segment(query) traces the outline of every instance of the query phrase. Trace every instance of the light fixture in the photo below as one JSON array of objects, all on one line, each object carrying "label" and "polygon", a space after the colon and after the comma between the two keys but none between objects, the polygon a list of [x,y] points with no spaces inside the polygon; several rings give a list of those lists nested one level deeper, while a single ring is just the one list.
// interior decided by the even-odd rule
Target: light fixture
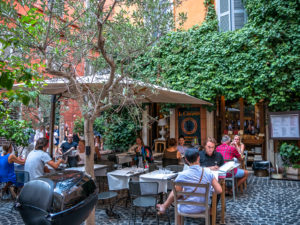
[{"label": "light fixture", "polygon": [[164,128],[167,124],[166,118],[161,118],[160,120],[159,118],[158,125],[160,128],[161,126],[161,131],[160,129],[159,134],[162,136],[158,139],[161,140],[165,140],[164,135],[166,134],[166,130],[165,132]]}]

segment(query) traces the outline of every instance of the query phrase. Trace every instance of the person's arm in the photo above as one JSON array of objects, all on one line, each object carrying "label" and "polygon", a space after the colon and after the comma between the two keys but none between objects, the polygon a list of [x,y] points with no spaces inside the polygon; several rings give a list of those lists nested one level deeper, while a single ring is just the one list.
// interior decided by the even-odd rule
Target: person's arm
[{"label": "person's arm", "polygon": [[95,151],[98,159],[102,158],[101,157],[101,155],[100,152],[99,147],[95,147]]},{"label": "person's arm", "polygon": [[181,159],[181,154],[177,149],[177,159]]},{"label": "person's arm", "polygon": [[12,154],[11,153],[9,157],[8,158],[8,162],[10,163],[14,163],[12,162],[17,163],[23,165],[25,164],[25,160],[23,160],[19,158]]},{"label": "person's arm", "polygon": [[240,151],[242,153],[240,154],[244,154],[245,146],[242,142],[241,145]]},{"label": "person's arm", "polygon": [[241,155],[236,148],[234,148],[233,153],[235,158],[236,158],[240,161],[244,160],[243,159]]},{"label": "person's arm", "polygon": [[55,162],[52,160],[51,160],[46,163],[52,167],[52,168],[57,169],[60,164],[64,162],[64,161],[62,158],[60,159],[56,162]]},{"label": "person's arm", "polygon": [[217,178],[213,178],[212,183],[212,185],[214,189],[217,194],[221,194],[222,192],[222,187],[221,186],[216,179]]}]

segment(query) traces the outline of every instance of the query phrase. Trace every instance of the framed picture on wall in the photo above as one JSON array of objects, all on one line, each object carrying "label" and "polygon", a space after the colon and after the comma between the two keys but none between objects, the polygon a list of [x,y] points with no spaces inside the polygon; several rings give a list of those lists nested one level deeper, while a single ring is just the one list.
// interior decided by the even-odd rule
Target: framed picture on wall
[{"label": "framed picture on wall", "polygon": [[300,140],[300,111],[290,111],[288,112],[270,112],[269,115],[269,121],[270,137],[271,139],[284,140]]}]

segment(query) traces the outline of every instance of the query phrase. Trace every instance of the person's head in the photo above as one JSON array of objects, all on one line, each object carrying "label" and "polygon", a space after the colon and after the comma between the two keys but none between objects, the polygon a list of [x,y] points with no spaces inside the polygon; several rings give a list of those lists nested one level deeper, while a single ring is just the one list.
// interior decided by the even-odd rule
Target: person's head
[{"label": "person's head", "polygon": [[235,135],[234,137],[234,141],[238,144],[242,143],[241,142],[241,137],[239,135]]},{"label": "person's head", "polygon": [[12,152],[12,145],[11,144],[7,144],[2,146],[3,152],[4,155],[8,154]]},{"label": "person's head", "polygon": [[58,125],[55,125],[54,128],[56,130],[58,130],[59,126],[58,128]]},{"label": "person's head", "polygon": [[68,134],[67,139],[69,143],[72,143],[73,141],[73,134]]},{"label": "person's head", "polygon": [[184,156],[185,154],[185,160],[189,163],[187,164],[192,164],[199,163],[200,156],[199,158],[199,153],[198,149],[194,148],[189,148],[185,151]]},{"label": "person's head", "polygon": [[47,149],[49,141],[47,140],[49,139],[42,137],[44,138],[39,138],[36,143],[35,148],[37,150],[43,150],[45,151]]},{"label": "person's head", "polygon": [[85,140],[81,139],[78,144],[78,149],[80,153],[84,153],[85,151]]},{"label": "person's head", "polygon": [[144,146],[144,143],[141,137],[137,137],[136,140],[136,144],[139,145]]},{"label": "person's head", "polygon": [[183,135],[181,135],[180,137],[179,135],[178,143],[179,141],[179,145],[183,146],[185,143],[185,139]]},{"label": "person's head", "polygon": [[216,145],[216,140],[214,138],[210,137],[208,137],[206,141],[205,148],[206,154],[210,156],[212,155],[215,149]]},{"label": "person's head", "polygon": [[173,147],[177,145],[177,142],[175,138],[170,138],[168,142],[168,146],[171,147]]},{"label": "person's head", "polygon": [[224,135],[222,138],[221,142],[224,144],[229,144],[231,140],[229,136],[228,135]]}]

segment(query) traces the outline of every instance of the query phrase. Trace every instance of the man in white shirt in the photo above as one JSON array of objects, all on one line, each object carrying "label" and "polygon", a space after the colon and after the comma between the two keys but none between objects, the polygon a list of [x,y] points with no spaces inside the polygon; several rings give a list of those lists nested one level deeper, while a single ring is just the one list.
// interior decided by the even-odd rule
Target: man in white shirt
[{"label": "man in white shirt", "polygon": [[49,170],[47,166],[46,168],[46,163],[55,169],[57,169],[60,164],[64,162],[64,160],[60,159],[56,162],[54,162],[46,151],[48,147],[49,141],[45,138],[39,138],[36,143],[35,150],[32,150],[27,157],[25,164],[25,171],[28,171],[30,175],[30,180],[31,180],[44,175],[45,172],[49,172]]}]

